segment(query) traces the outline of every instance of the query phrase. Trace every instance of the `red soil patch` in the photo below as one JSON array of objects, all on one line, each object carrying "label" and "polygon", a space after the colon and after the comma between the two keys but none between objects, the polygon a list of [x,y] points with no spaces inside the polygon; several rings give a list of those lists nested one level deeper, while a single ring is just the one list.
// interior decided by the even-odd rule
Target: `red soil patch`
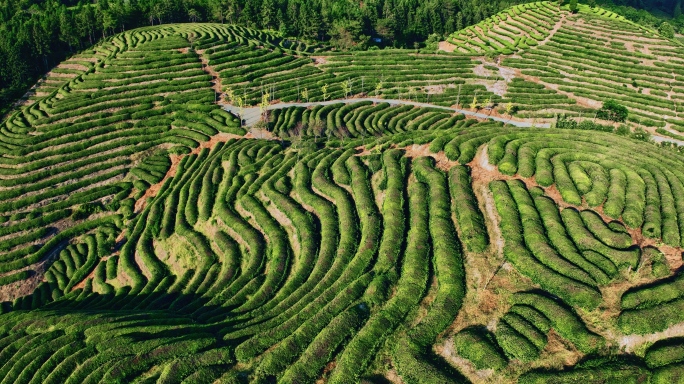
[{"label": "red soil patch", "polygon": [[202,63],[202,70],[206,72],[212,76],[213,87],[212,87],[218,96],[217,99],[217,104],[225,104],[227,103],[224,99],[223,87],[222,87],[220,75],[214,68],[209,65],[208,58],[204,54],[205,50],[195,50],[199,57]]},{"label": "red soil patch", "polygon": [[439,44],[439,50],[447,52],[454,52],[456,49],[457,51],[457,46],[447,41],[440,41]]},{"label": "red soil patch", "polygon": [[317,65],[326,64],[327,62],[327,58],[322,56],[311,56],[311,60],[312,58],[314,60],[314,64]]},{"label": "red soil patch", "polygon": [[218,142],[226,142],[232,139],[239,139],[244,137],[238,135],[226,133],[219,133],[211,137],[209,141],[203,142],[196,148],[192,150],[189,154],[184,154],[180,155],[174,154],[170,154],[171,165],[163,179],[158,183],[153,185],[148,188],[143,196],[136,202],[134,212],[137,213],[141,212],[146,206],[148,198],[152,198],[156,196],[161,187],[166,181],[169,178],[175,176],[178,165],[182,159],[186,156],[199,153],[203,148],[213,148]]},{"label": "red soil patch", "polygon": [[401,148],[394,146],[405,151],[405,156],[412,158],[425,157],[432,157],[436,163],[436,167],[444,171],[447,171],[454,166],[458,165],[458,162],[449,160],[443,152],[433,153],[429,151],[429,144],[419,145],[415,144],[410,146]]},{"label": "red soil patch", "polygon": [[66,62],[68,63],[62,63],[58,65],[58,68],[69,69],[82,71],[86,71],[88,68],[81,64],[70,63]]}]

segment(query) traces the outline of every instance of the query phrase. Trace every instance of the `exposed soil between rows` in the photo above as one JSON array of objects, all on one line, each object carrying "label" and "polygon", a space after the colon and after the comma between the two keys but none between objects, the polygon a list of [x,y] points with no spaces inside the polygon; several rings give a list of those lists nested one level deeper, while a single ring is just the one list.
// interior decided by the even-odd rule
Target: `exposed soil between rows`
[{"label": "exposed soil between rows", "polygon": [[225,104],[225,96],[223,92],[223,87],[221,83],[221,79],[220,75],[209,63],[207,55],[205,55],[205,50],[196,49],[195,51],[198,55],[202,63],[202,70],[211,75],[212,77],[213,88],[217,96],[216,95],[217,104]]},{"label": "exposed soil between rows", "polygon": [[202,142],[198,147],[194,149],[188,154],[181,154],[183,155],[173,154],[170,155],[171,165],[164,177],[157,183],[149,187],[141,198],[136,201],[134,210],[135,214],[141,212],[146,206],[148,199],[155,197],[167,179],[176,176],[177,168],[183,158],[189,155],[197,155],[203,149],[210,149],[220,142],[226,142],[232,139],[241,139],[243,136],[227,133],[219,133],[211,137],[209,141]]},{"label": "exposed soil between rows", "polygon": [[[490,181],[519,179],[525,183],[527,188],[540,187],[533,178],[522,178],[501,174],[488,160],[486,144],[479,148],[474,160],[470,163],[473,189],[484,213],[493,253],[490,257],[502,260],[499,269],[493,270],[490,263],[489,272],[491,277],[483,282],[488,276],[482,276],[482,269],[473,271],[473,267],[483,263],[479,260],[467,260],[470,266],[468,273],[476,275],[467,277],[469,288],[478,290],[476,303],[469,302],[469,295],[451,329],[453,333],[471,324],[480,324],[487,320],[494,321],[506,311],[506,303],[487,287],[494,282],[499,288],[511,282],[501,278],[501,269],[508,271],[515,270],[504,261],[503,252],[505,241],[500,231],[500,219],[489,186]],[[615,283],[600,287],[604,302],[600,308],[590,313],[580,310],[579,314],[590,329],[606,338],[613,345],[628,352],[638,349],[642,345],[666,338],[684,336],[684,323],[676,324],[661,332],[647,335],[623,335],[613,329],[621,310],[620,299],[623,293],[631,288],[652,282],[653,278],[638,272],[629,272],[631,277],[618,277]],[[656,247],[665,255],[671,270],[677,270],[684,265],[682,261],[683,248],[664,245],[657,240],[644,237],[640,228],[634,229],[625,226],[633,240],[633,244],[642,248],[648,246]],[[568,343],[564,347],[559,336],[559,350],[548,356],[546,363],[557,364],[559,358],[567,362],[563,365],[574,365],[582,355]],[[478,377],[487,378],[487,372],[475,372],[471,364],[448,353],[453,347],[448,337],[437,349],[446,359]],[[542,187],[548,197],[552,199],[561,210],[568,207],[584,210],[588,207],[571,205],[565,202],[554,184],[549,187]],[[616,221],[605,215],[601,206],[592,208],[605,222]],[[522,277],[533,287],[535,286],[529,279]],[[641,260],[641,265],[648,261]],[[492,316],[492,312],[499,315]]]},{"label": "exposed soil between rows", "polygon": [[562,11],[560,19],[558,21],[550,31],[546,38],[539,42],[538,45],[543,45],[549,42],[565,23],[567,15],[564,11],[563,13]]},{"label": "exposed soil between rows", "polygon": [[7,301],[11,301],[18,297],[29,295],[34,292],[37,287],[43,282],[43,276],[53,261],[58,255],[62,248],[58,247],[47,257],[39,263],[30,265],[19,269],[14,270],[4,275],[8,275],[21,272],[29,269],[35,272],[32,276],[27,279],[22,280],[6,285],[0,286],[0,302]]},{"label": "exposed soil between rows", "polygon": [[429,144],[420,145],[414,144],[408,147],[403,147],[393,146],[394,148],[401,149],[404,151],[405,156],[412,158],[425,157],[432,157],[435,161],[436,167],[444,171],[448,171],[449,169],[458,164],[458,162],[449,160],[443,152],[435,153],[430,152],[429,148]]},{"label": "exposed soil between rows", "polygon": [[[538,287],[530,279],[522,275],[505,260],[503,250],[505,243],[500,228],[500,220],[489,185],[491,181],[510,178],[498,172],[497,168],[489,163],[487,152],[487,145],[482,145],[471,163],[467,164],[471,167],[472,186],[480,207],[484,214],[490,241],[490,250],[482,254],[465,254],[466,263],[469,267],[466,272],[466,284],[468,288],[463,305],[456,319],[445,333],[445,337],[442,342],[435,345],[434,350],[452,365],[457,366],[472,382],[491,383],[512,383],[512,380],[502,379],[502,374],[495,375],[493,370],[479,370],[469,361],[458,356],[454,346],[453,337],[460,330],[472,325],[485,325],[491,332],[495,331],[497,321],[509,308],[509,296],[514,292]],[[539,360],[533,363],[534,367],[513,362],[506,371],[516,371],[538,367],[545,368],[559,368],[576,363],[582,356],[574,346],[562,340],[560,336],[552,330],[548,336],[548,343],[542,352]]]},{"label": "exposed soil between rows", "polygon": [[[513,292],[536,286],[531,280],[519,274],[504,258],[505,241],[501,232],[501,220],[488,184],[495,180],[521,179],[529,189],[538,185],[535,179],[503,175],[489,162],[486,145],[482,145],[470,164],[473,190],[484,216],[491,244],[487,255],[466,254],[468,295],[463,308],[445,334],[452,333],[470,325],[482,323],[491,329],[495,327],[497,319],[508,310],[509,305],[505,299]],[[646,344],[670,337],[684,336],[684,323],[675,325],[662,332],[645,335],[618,335],[612,327],[620,312],[620,297],[627,289],[653,280],[636,274],[600,289],[606,304],[599,309],[604,313],[579,311],[582,318],[592,330],[607,338],[611,344],[629,353]],[[171,166],[162,179],[147,189],[142,197],[135,202],[134,213],[141,213],[169,179],[176,176],[178,166],[185,156],[199,154],[202,149],[209,149],[233,139],[279,139],[270,132],[257,128],[252,128],[243,136],[219,132],[187,154],[170,154]],[[576,101],[578,105],[595,109],[601,106],[600,102],[559,90],[559,85],[547,83],[537,77],[522,74],[520,70],[497,65],[503,80],[476,80],[472,83],[483,85],[491,92],[503,97],[508,92],[507,83],[514,78],[520,78],[543,86]],[[576,364],[583,355],[552,330],[541,359],[532,364],[539,366],[559,368]],[[436,352],[461,369],[471,378],[482,382],[501,383],[500,377],[492,371],[477,371],[469,361],[457,356],[452,337],[448,337],[434,347]],[[43,276],[50,263],[63,247],[58,247],[40,263],[22,269],[33,268],[37,273],[29,279],[5,286],[0,288],[0,301],[31,293],[43,280]],[[640,229],[627,229],[635,244],[641,247],[654,245],[664,253],[672,271],[682,267],[682,248],[666,246],[654,239],[645,238]],[[439,169],[446,171],[460,163],[448,159],[444,152],[430,153],[428,144],[401,147],[408,158],[432,157]],[[301,249],[300,240],[291,220],[274,205],[265,205],[268,212],[286,231],[296,255],[300,256]],[[217,93],[217,104],[227,105],[222,89],[220,74],[210,65],[204,50],[196,50],[205,72],[212,76],[212,89]],[[587,210],[587,206],[578,206],[565,203],[558,189],[553,185],[543,190],[562,209],[569,207]],[[236,202],[236,211],[268,240],[266,233],[256,220],[240,203]],[[436,277],[432,276],[429,292],[422,300],[418,321],[433,299],[437,284]],[[547,44],[567,20],[564,13],[541,44]],[[153,275],[136,251],[135,262],[148,280]],[[404,382],[393,368],[385,375],[390,382],[399,383]],[[483,77],[497,74],[485,68],[484,63],[475,69],[476,74]],[[244,248],[250,248],[240,236],[229,229],[223,229]],[[439,48],[449,52],[459,49],[455,45],[440,41]],[[615,221],[604,214],[603,207],[592,208],[606,222]],[[94,279],[94,270],[73,288],[83,288],[88,279]],[[443,86],[426,86],[431,94],[443,93]],[[516,361],[506,370],[527,369]],[[317,65],[326,64],[326,57],[312,57]],[[76,69],[84,66],[77,64],[63,64],[60,68]],[[379,208],[384,197],[383,192],[375,194]],[[312,185],[312,190],[334,204],[331,198],[321,193]],[[131,279],[120,271],[118,278],[129,283]],[[370,154],[369,150],[359,146],[359,155]],[[601,324],[610,324],[606,328],[596,329],[597,318]],[[53,74],[60,78],[70,78],[70,74]],[[636,47],[626,44],[626,50],[634,52]],[[326,366],[326,372],[334,369],[334,362]],[[351,194],[350,186],[340,185],[344,189]],[[188,53],[189,48],[181,48],[179,52]],[[643,59],[646,64],[653,64],[652,60]],[[263,192],[260,200],[268,202]],[[314,212],[312,207],[304,206],[307,210]],[[650,94],[650,89],[646,88],[643,93]],[[493,111],[491,116],[500,116]],[[123,240],[123,233],[117,241]]]},{"label": "exposed soil between rows", "polygon": [[455,45],[446,41],[440,41],[439,44],[438,49],[442,51],[449,52],[453,52],[459,48]]}]

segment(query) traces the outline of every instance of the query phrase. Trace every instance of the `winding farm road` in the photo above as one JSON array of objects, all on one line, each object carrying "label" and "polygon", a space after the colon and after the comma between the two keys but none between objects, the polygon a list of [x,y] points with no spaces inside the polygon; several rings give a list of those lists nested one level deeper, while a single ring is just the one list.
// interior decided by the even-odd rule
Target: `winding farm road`
[{"label": "winding farm road", "polygon": [[[346,104],[366,101],[370,101],[374,103],[387,103],[391,105],[411,105],[419,107],[442,109],[448,111],[457,112],[472,117],[480,119],[490,119],[496,121],[503,122],[517,127],[526,128],[532,127],[549,128],[551,124],[535,124],[528,122],[511,121],[505,118],[490,116],[484,113],[478,113],[467,110],[424,103],[402,100],[374,98],[352,98],[354,99],[333,100],[321,102],[314,102],[280,103],[269,105],[267,110],[281,109],[291,107],[309,107],[319,105],[328,105],[342,103]],[[236,115],[241,115],[247,127],[251,127],[259,121],[261,112],[259,107],[243,108],[240,114],[240,108],[227,104],[223,104],[224,109]]]},{"label": "winding farm road", "polygon": [[674,143],[681,146],[684,146],[684,141],[679,140],[671,138],[660,136],[653,134],[651,136],[653,140],[657,143],[667,142]]},{"label": "winding farm road", "polygon": [[[267,110],[271,110],[282,109],[290,107],[310,107],[318,105],[328,105],[340,103],[346,104],[359,102],[370,101],[374,103],[387,103],[391,105],[411,105],[419,107],[441,109],[447,111],[455,112],[478,119],[489,119],[495,121],[502,122],[516,127],[525,128],[535,127],[540,128],[550,128],[552,124],[546,123],[537,123],[514,121],[504,118],[492,116],[467,110],[430,104],[404,100],[373,98],[351,98],[353,99],[332,100],[320,102],[302,102],[280,103],[273,104],[268,106]],[[239,107],[228,104],[222,104],[223,109],[243,118],[247,127],[251,127],[259,121],[261,117],[261,112],[259,107],[254,107],[242,108],[241,112]],[[684,145],[684,141],[652,134],[653,140],[658,143],[665,142],[670,142],[679,145]]]}]

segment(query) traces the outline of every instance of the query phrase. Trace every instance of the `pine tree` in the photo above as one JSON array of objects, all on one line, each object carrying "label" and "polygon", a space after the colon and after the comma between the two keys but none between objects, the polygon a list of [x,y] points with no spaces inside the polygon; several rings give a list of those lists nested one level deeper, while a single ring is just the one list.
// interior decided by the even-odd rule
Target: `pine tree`
[{"label": "pine tree", "polygon": [[275,26],[275,15],[276,17],[275,8],[275,4],[274,0],[264,0],[262,4],[261,14],[262,24],[263,27],[270,30]]},{"label": "pine tree", "polygon": [[70,12],[63,8],[59,15],[59,39],[64,43],[68,44],[70,52],[72,50],[73,46],[78,45],[79,41],[74,27],[74,22]]}]

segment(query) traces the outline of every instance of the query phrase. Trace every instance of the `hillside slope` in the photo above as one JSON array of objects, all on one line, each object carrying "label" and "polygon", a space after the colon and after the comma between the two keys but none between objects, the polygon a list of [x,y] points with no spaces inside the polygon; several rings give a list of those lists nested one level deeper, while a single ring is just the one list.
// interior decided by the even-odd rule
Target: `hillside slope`
[{"label": "hillside slope", "polygon": [[680,115],[684,110],[684,71],[682,67],[684,51],[679,43],[665,39],[606,10],[581,6],[579,13],[573,14],[551,2],[540,2],[514,7],[479,24],[452,35],[447,41],[454,44],[451,48],[469,54],[494,56],[492,64],[498,71],[515,74],[505,99],[519,105],[525,116],[545,118],[560,112],[573,116],[587,115],[610,99],[618,100],[630,110],[629,121],[636,126],[646,127],[654,133],[681,138],[680,132],[684,131],[684,121]]},{"label": "hillside slope", "polygon": [[[282,383],[617,382],[677,382],[684,373],[684,300],[681,275],[684,246],[684,156],[677,145],[648,143],[643,133],[620,130],[608,123],[547,127],[550,113],[595,114],[602,90],[626,104],[638,124],[652,118],[674,127],[679,118],[677,58],[682,50],[670,42],[594,12],[574,15],[538,2],[520,20],[552,12],[558,19],[533,48],[527,41],[497,62],[478,55],[390,50],[346,53],[314,52],[303,43],[279,39],[267,32],[219,24],[182,24],[143,28],[116,35],[61,67],[64,73],[43,86],[32,103],[17,108],[0,126],[0,373],[1,382],[56,383],[109,382]],[[650,93],[619,93],[617,69],[625,67]],[[264,120],[242,123],[256,107]],[[479,110],[478,120],[458,111]],[[570,44],[570,36],[585,36],[585,41]],[[521,112],[501,111],[509,102]]]}]

